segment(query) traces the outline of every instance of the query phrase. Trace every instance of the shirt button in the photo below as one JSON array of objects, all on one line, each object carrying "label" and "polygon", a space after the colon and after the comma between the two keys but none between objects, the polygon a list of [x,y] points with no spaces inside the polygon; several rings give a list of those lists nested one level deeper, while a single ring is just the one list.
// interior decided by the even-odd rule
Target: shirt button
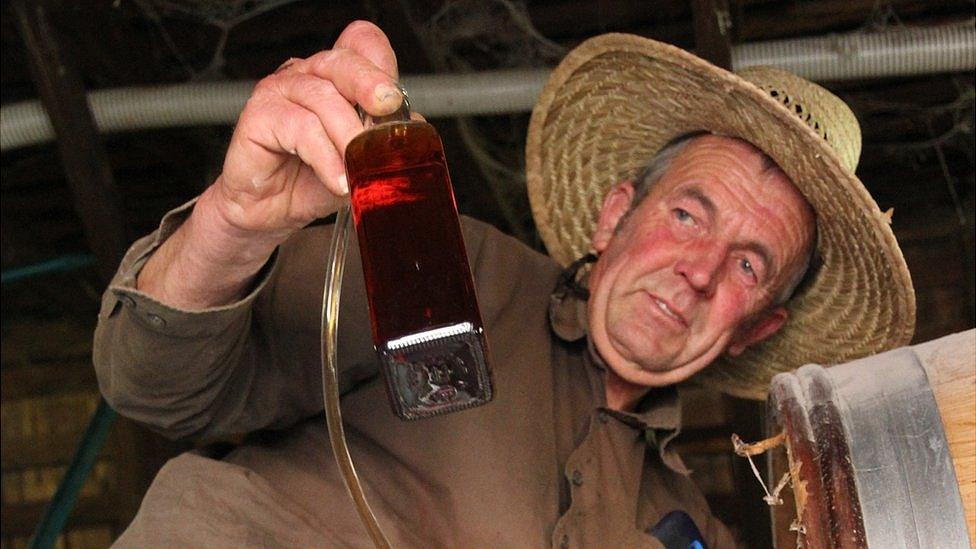
[{"label": "shirt button", "polygon": [[572,483],[576,486],[581,486],[583,483],[583,474],[578,470],[574,470],[572,474]]},{"label": "shirt button", "polygon": [[569,546],[569,536],[564,534],[561,539],[560,542],[560,547],[563,549],[567,549]]},{"label": "shirt button", "polygon": [[149,313],[147,317],[151,324],[155,326],[160,328],[165,327],[166,323],[165,319],[155,314]]},{"label": "shirt button", "polygon": [[136,303],[134,299],[127,295],[124,294],[119,297],[119,299],[123,304],[123,305],[131,309],[136,307]]}]

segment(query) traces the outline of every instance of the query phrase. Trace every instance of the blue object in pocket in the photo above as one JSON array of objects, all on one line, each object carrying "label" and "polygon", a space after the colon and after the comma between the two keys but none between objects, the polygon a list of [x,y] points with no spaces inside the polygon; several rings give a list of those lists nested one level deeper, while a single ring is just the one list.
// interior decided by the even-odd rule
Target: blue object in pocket
[{"label": "blue object in pocket", "polygon": [[685,511],[675,510],[666,514],[656,525],[649,529],[648,533],[655,537],[668,549],[707,549],[707,545],[704,541],[703,537],[692,519]]}]

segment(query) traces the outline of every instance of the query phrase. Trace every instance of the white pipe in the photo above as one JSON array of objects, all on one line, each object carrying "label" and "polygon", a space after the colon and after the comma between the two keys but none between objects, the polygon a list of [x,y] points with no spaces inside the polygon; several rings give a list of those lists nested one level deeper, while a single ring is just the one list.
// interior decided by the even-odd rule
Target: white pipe
[{"label": "white pipe", "polygon": [[552,69],[520,69],[444,75],[403,76],[403,86],[409,93],[412,109],[430,118],[475,115],[489,115],[524,112],[530,112]]},{"label": "white pipe", "polygon": [[896,76],[910,76],[933,73],[970,71],[976,68],[976,26],[969,22],[965,25],[953,25],[908,29],[878,33],[856,33],[810,38],[752,43],[733,48],[732,57],[733,67],[737,69],[757,65],[771,65],[785,68],[798,75],[813,81],[863,79]]},{"label": "white pipe", "polygon": [[[976,69],[976,26],[969,24],[907,29],[877,33],[860,33],[739,45],[732,48],[733,67],[737,69],[757,65],[775,65],[812,80],[840,80],[966,71]],[[255,82],[194,83],[152,88],[120,88],[95,91],[87,95],[97,126],[103,132],[198,125],[225,125],[234,124]],[[487,115],[530,111],[549,74],[550,69],[521,69],[475,73],[403,76],[403,85],[409,90],[414,109],[430,118],[469,115]],[[54,140],[53,128],[39,101],[34,100],[1,107],[0,112],[0,150],[5,151]]]}]

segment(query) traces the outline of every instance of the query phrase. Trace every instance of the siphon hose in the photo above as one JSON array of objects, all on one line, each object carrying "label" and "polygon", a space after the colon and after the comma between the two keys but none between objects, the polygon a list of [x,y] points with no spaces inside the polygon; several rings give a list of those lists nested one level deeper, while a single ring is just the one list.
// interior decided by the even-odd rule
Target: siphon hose
[{"label": "siphon hose", "polygon": [[354,503],[361,520],[375,546],[380,549],[387,549],[391,547],[367,501],[350,455],[346,441],[341,416],[337,366],[337,329],[342,276],[345,263],[350,221],[350,204],[344,204],[338,211],[331,243],[323,297],[321,336],[324,404],[329,435],[333,452],[347,490]]}]

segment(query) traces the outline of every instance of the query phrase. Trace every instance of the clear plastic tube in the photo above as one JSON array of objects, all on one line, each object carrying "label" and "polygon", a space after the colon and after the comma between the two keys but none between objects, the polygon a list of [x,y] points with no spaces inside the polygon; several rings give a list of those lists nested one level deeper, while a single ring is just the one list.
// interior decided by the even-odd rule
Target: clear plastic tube
[{"label": "clear plastic tube", "polygon": [[337,334],[342,275],[344,270],[350,222],[350,206],[346,204],[339,208],[331,243],[323,296],[321,345],[323,377],[323,397],[330,440],[335,458],[345,485],[350,496],[370,537],[377,548],[387,548],[391,547],[367,501],[347,446],[341,416],[337,361]]}]

